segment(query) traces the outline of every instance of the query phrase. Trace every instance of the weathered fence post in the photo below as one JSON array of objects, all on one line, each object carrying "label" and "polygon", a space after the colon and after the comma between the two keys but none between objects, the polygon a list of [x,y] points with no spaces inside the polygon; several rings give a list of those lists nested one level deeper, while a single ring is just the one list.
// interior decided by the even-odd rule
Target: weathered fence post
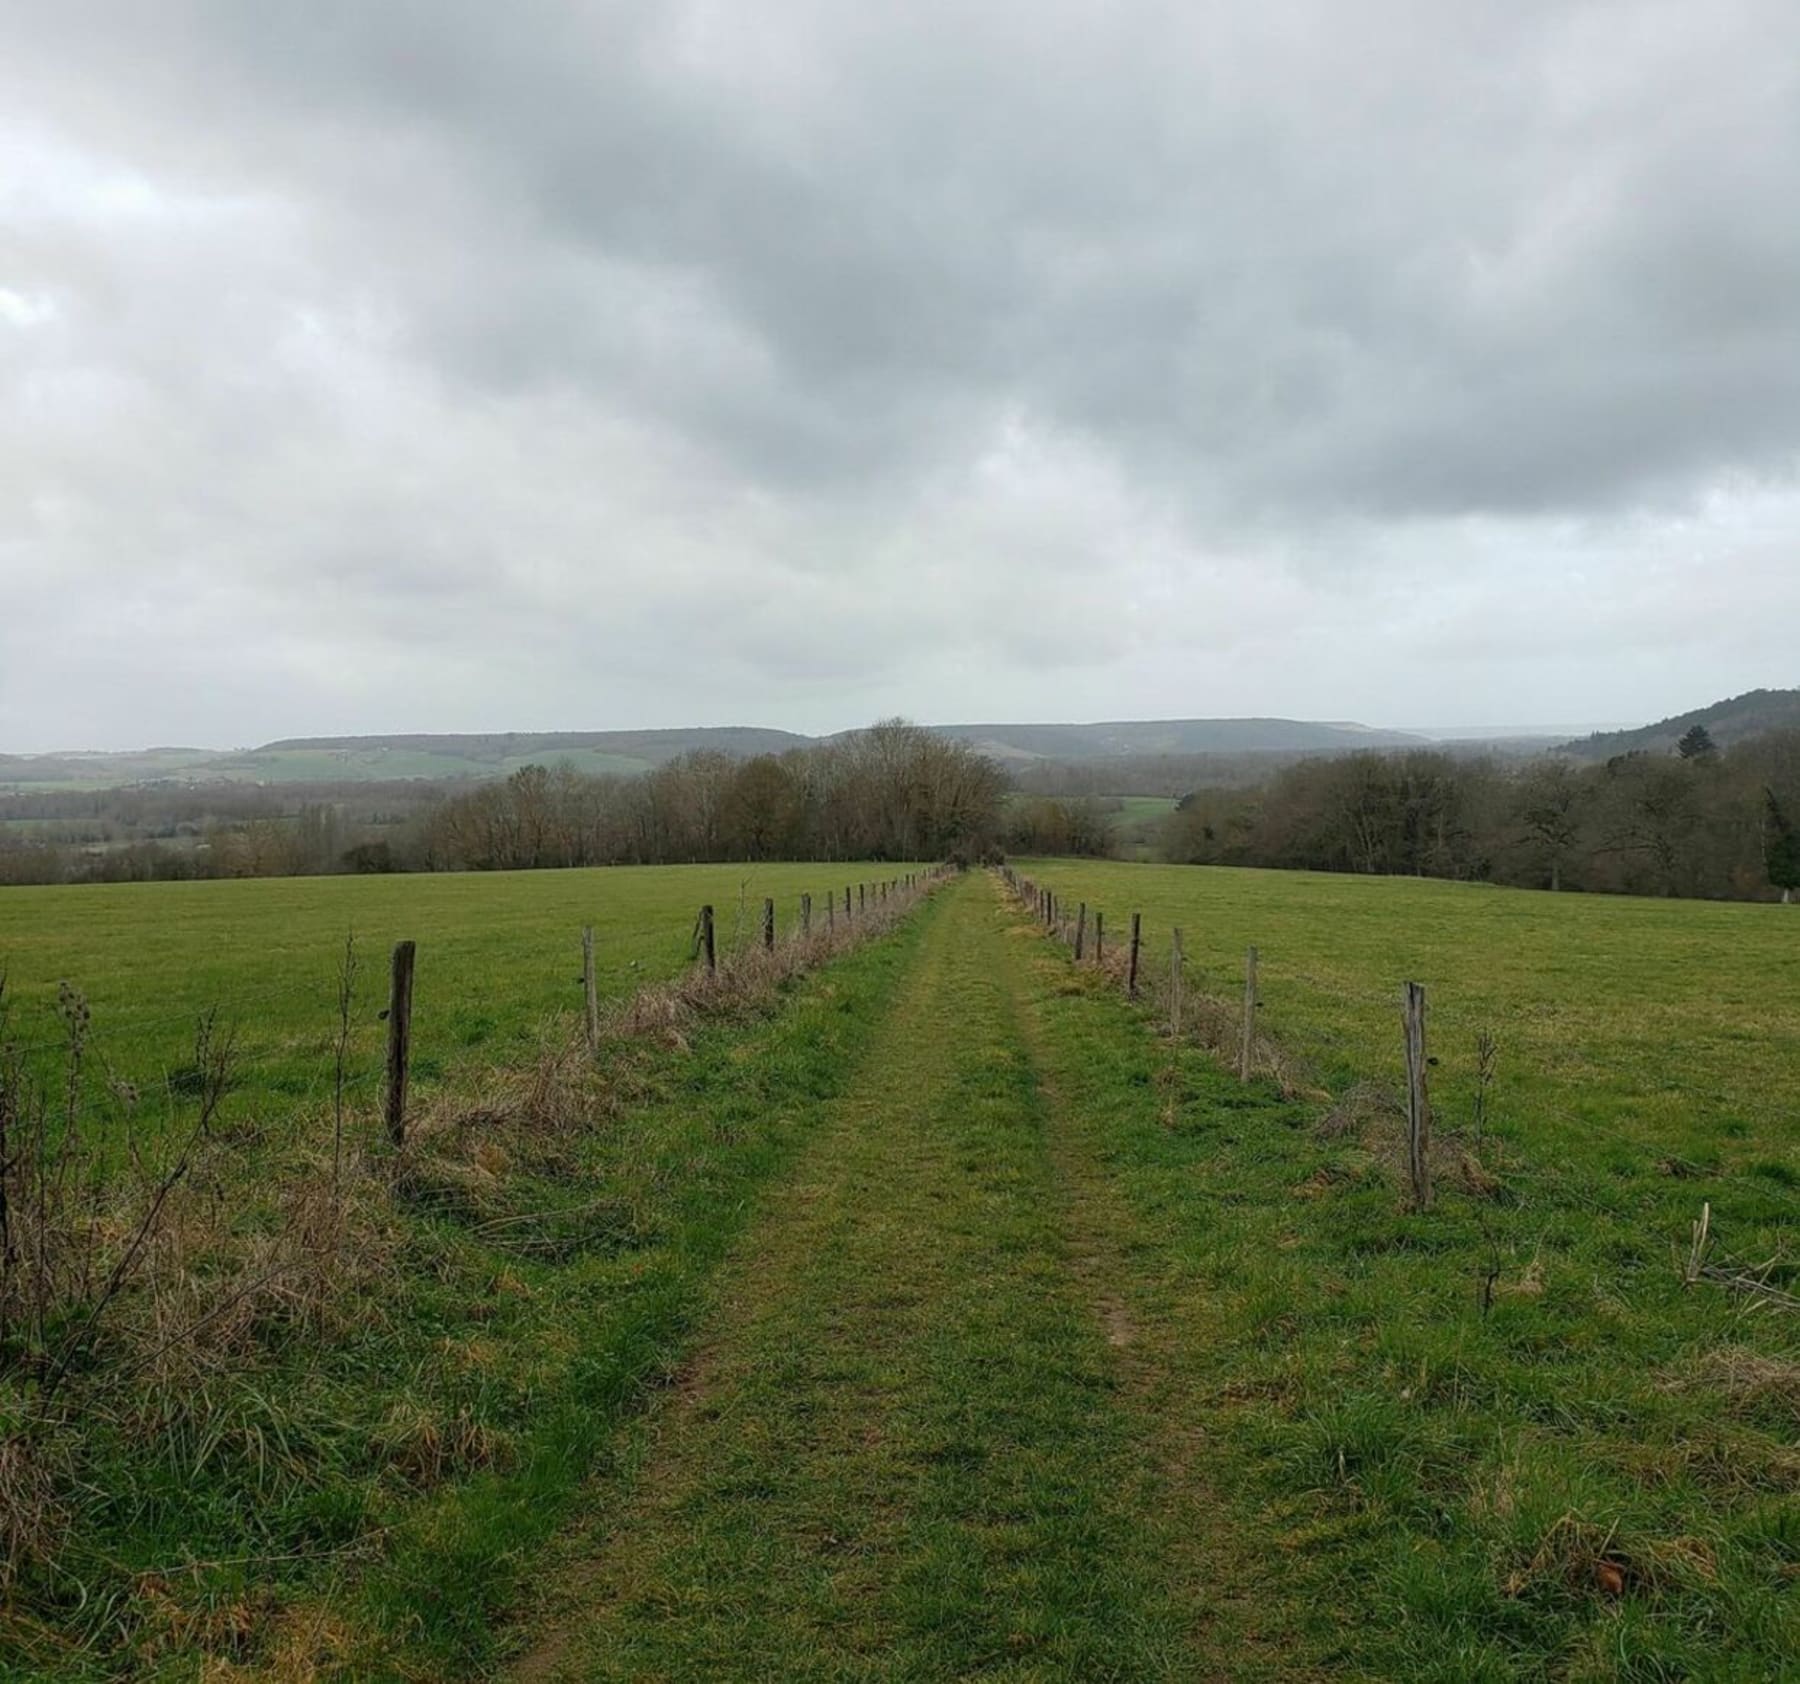
[{"label": "weathered fence post", "polygon": [[773,897],[765,897],[763,907],[762,930],[762,945],[766,951],[772,951],[775,944],[775,929],[776,925],[775,904]]},{"label": "weathered fence post", "polygon": [[827,914],[827,927],[829,933],[835,933],[835,913],[836,901],[835,892],[828,892],[825,899]]},{"label": "weathered fence post", "polygon": [[385,1107],[387,1132],[392,1146],[404,1145],[410,1059],[412,1000],[416,945],[411,939],[396,943],[392,953],[389,1003],[387,1013],[388,1037]]},{"label": "weathered fence post", "polygon": [[598,1005],[594,952],[594,934],[592,926],[583,928],[582,938],[585,1038],[590,1057],[597,1054],[599,1038]]},{"label": "weathered fence post", "polygon": [[1084,901],[1079,903],[1074,941],[1073,956],[1076,963],[1080,963],[1083,957],[1087,922],[1087,905]]},{"label": "weathered fence post", "polygon": [[867,903],[866,896],[867,883],[858,883],[857,888],[858,909],[859,913],[865,911]]},{"label": "weathered fence post", "polygon": [[844,891],[844,909],[846,921],[850,921],[852,916],[851,899],[851,888],[846,884]]},{"label": "weathered fence post", "polygon": [[1256,1028],[1256,1017],[1258,1002],[1258,949],[1253,945],[1247,948],[1242,1030],[1239,1060],[1239,1080],[1247,1083],[1251,1078]]},{"label": "weathered fence post", "polygon": [[802,893],[800,900],[801,934],[803,938],[809,937],[811,930],[812,904],[812,897],[810,893]]},{"label": "weathered fence post", "polygon": [[1183,953],[1182,934],[1179,927],[1174,927],[1171,932],[1170,977],[1170,1030],[1172,1038],[1179,1038],[1181,1031],[1182,993],[1183,983]]},{"label": "weathered fence post", "polygon": [[1138,975],[1141,938],[1141,913],[1134,912],[1132,916],[1128,963],[1127,989],[1128,997],[1136,999],[1138,991]]},{"label": "weathered fence post", "polygon": [[702,906],[700,914],[702,946],[706,964],[709,974],[716,974],[717,968],[714,911],[713,905],[709,903]]},{"label": "weathered fence post", "polygon": [[1097,967],[1102,966],[1103,962],[1104,921],[1102,912],[1097,908],[1094,915],[1094,962]]},{"label": "weathered fence post", "polygon": [[1423,1211],[1430,1206],[1432,1194],[1429,1159],[1431,1117],[1427,1079],[1426,996],[1423,986],[1409,981],[1405,986],[1404,1011],[1404,1029],[1408,1087],[1407,1095],[1408,1163],[1415,1207]]}]

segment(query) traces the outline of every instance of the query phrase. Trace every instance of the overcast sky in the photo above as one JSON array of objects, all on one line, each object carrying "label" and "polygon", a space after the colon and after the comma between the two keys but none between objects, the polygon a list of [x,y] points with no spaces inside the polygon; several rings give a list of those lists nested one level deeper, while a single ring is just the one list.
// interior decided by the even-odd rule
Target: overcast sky
[{"label": "overcast sky", "polygon": [[1648,719],[1754,686],[1800,684],[1800,9],[1790,0],[1359,0],[629,4],[0,0],[0,750],[253,742],[290,734],[754,723],[817,731],[899,712],[928,721],[1276,714],[1408,725]]}]

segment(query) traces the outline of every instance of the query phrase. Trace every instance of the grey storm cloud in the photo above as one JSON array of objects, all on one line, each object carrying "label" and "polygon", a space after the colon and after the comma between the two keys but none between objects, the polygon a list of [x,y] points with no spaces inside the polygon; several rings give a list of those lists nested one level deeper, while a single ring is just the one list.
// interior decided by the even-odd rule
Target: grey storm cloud
[{"label": "grey storm cloud", "polygon": [[678,723],[710,717],[824,728],[896,708],[922,717],[1295,711],[1398,722],[1634,716],[1797,675],[1781,629],[1800,603],[1800,17],[1786,1],[1157,4],[217,4],[7,5],[0,75],[0,748],[349,729]]}]

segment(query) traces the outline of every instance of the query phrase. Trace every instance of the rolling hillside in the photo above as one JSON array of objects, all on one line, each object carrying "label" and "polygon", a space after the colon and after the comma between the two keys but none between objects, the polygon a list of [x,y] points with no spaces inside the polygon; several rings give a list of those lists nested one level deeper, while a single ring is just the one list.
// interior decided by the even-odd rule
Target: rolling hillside
[{"label": "rolling hillside", "polygon": [[1669,752],[1688,729],[1701,724],[1721,749],[1777,729],[1800,728],[1800,689],[1759,689],[1632,730],[1597,733],[1565,744],[1562,751],[1585,759],[1602,760],[1633,752]]},{"label": "rolling hillside", "polygon": [[[705,751],[743,757],[802,748],[826,739],[761,727],[726,726],[633,731],[450,734],[425,733],[280,739],[252,749],[157,748],[143,751],[0,755],[0,787],[101,789],[156,782],[199,783],[227,781],[269,784],[502,778],[527,763],[570,763],[582,772],[630,774],[645,771],[689,752]],[[968,741],[996,759],[1015,764],[1044,760],[1095,761],[1118,757],[1198,753],[1345,752],[1358,748],[1419,744],[1423,737],[1359,726],[1274,719],[1195,720],[1081,724],[982,724],[929,727],[942,735]]]},{"label": "rolling hillside", "polygon": [[708,727],[646,731],[388,735],[283,739],[252,749],[228,751],[182,748],[114,753],[66,753],[30,756],[0,755],[0,785],[103,788],[159,781],[184,782],[310,783],[500,778],[526,764],[568,762],[586,773],[638,773],[697,749],[745,756],[805,746],[811,739],[793,733],[750,727]]},{"label": "rolling hillside", "polygon": [[1428,739],[1407,733],[1373,728],[1353,723],[1327,723],[1271,718],[1095,722],[1087,724],[963,724],[932,727],[941,734],[965,740],[1002,761],[1039,760],[1085,761],[1123,756],[1269,752],[1348,752],[1365,748],[1420,746]]}]

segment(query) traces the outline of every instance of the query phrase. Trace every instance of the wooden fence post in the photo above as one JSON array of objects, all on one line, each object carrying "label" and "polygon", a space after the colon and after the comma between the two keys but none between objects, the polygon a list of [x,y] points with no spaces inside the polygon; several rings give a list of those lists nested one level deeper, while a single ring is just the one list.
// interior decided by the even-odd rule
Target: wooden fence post
[{"label": "wooden fence post", "polygon": [[835,893],[828,891],[826,896],[827,922],[828,932],[835,934],[835,914],[836,900]]},{"label": "wooden fence post", "polygon": [[1073,954],[1075,962],[1079,964],[1083,958],[1087,920],[1087,903],[1079,902],[1074,943]]},{"label": "wooden fence post", "polygon": [[583,928],[582,938],[584,1005],[584,1023],[587,1048],[590,1056],[597,1055],[599,1039],[598,1006],[594,953],[594,935],[592,926]]},{"label": "wooden fence post", "polygon": [[1258,1003],[1258,950],[1253,944],[1247,949],[1242,1030],[1239,1061],[1239,1080],[1246,1083],[1251,1079]]},{"label": "wooden fence post", "polygon": [[1170,1030],[1172,1038],[1179,1038],[1181,1031],[1182,995],[1183,981],[1183,953],[1182,934],[1179,927],[1174,927],[1171,932],[1170,1015]]},{"label": "wooden fence post", "polygon": [[812,897],[810,893],[802,893],[800,899],[801,933],[803,938],[809,937],[811,929]]},{"label": "wooden fence post", "polygon": [[1103,964],[1104,921],[1102,912],[1097,908],[1094,915],[1094,962],[1097,967]]},{"label": "wooden fence post", "polygon": [[866,891],[867,887],[866,883],[858,883],[857,888],[858,912],[866,911]]},{"label": "wooden fence post", "polygon": [[717,967],[714,912],[713,905],[709,903],[702,906],[700,915],[702,944],[706,964],[709,974],[716,974]]},{"label": "wooden fence post", "polygon": [[844,891],[844,909],[847,924],[851,919],[852,915],[850,886],[846,885]]},{"label": "wooden fence post", "polygon": [[776,925],[775,904],[773,897],[765,897],[762,922],[762,945],[766,951],[772,951],[775,944],[775,929]]},{"label": "wooden fence post", "polygon": [[1132,916],[1128,963],[1127,992],[1129,998],[1136,999],[1138,991],[1138,975],[1141,938],[1141,913],[1134,912]]},{"label": "wooden fence post", "polygon": [[1422,985],[1409,981],[1405,986],[1404,1011],[1404,1029],[1408,1087],[1407,1097],[1408,1163],[1415,1207],[1421,1211],[1430,1207],[1432,1195],[1429,1158],[1431,1119],[1427,1078],[1426,993]]},{"label": "wooden fence post", "polygon": [[397,942],[392,952],[389,1007],[387,1013],[388,1036],[386,1094],[386,1127],[390,1143],[396,1147],[404,1145],[410,1059],[412,1000],[416,943],[410,940]]}]

